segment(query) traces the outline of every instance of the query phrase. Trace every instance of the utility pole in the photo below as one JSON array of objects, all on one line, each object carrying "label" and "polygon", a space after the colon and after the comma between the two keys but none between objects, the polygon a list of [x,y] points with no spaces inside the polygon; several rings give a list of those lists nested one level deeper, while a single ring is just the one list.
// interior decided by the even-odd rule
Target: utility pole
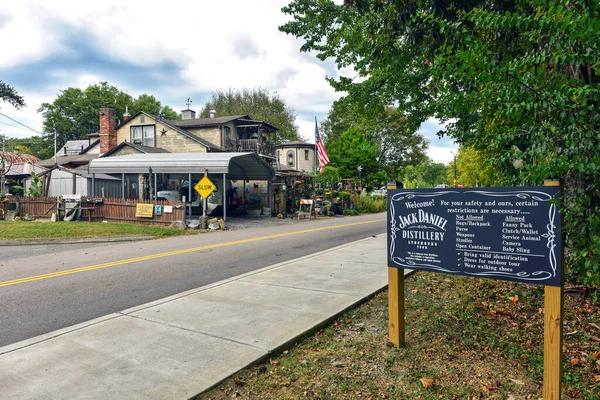
[{"label": "utility pole", "polygon": [[454,157],[454,179],[453,184],[454,182],[454,187],[457,187],[457,155],[453,152],[451,152]]},{"label": "utility pole", "polygon": [[5,137],[2,133],[2,157],[0,157],[0,163],[1,161],[0,170],[0,194],[5,194],[5,173],[6,175],[5,166]]}]

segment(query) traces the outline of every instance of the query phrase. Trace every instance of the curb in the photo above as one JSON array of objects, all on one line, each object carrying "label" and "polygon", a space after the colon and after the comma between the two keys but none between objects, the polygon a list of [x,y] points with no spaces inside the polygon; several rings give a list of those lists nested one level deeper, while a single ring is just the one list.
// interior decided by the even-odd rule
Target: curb
[{"label": "curb", "polygon": [[15,246],[38,245],[67,244],[90,243],[101,243],[120,242],[146,240],[153,239],[153,236],[149,235],[131,235],[127,236],[113,236],[101,237],[79,238],[53,238],[31,239],[0,240],[0,246]]}]

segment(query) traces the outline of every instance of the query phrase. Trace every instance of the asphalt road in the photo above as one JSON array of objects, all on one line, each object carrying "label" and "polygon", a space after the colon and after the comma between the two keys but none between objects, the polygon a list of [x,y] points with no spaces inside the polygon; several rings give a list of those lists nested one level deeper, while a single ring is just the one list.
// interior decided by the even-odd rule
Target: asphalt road
[{"label": "asphalt road", "polygon": [[6,345],[192,289],[270,265],[304,256],[346,243],[385,233],[385,214],[317,220],[294,225],[272,226],[233,231],[216,232],[157,240],[111,244],[94,244],[70,246],[55,245],[51,248],[33,248],[26,254],[13,252],[11,257],[1,257],[6,248],[0,250],[0,346]]}]

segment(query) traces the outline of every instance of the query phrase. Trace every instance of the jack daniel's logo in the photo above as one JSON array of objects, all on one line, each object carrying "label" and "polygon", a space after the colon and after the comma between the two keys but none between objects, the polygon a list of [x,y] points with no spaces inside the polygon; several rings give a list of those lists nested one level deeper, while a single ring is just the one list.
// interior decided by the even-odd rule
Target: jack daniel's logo
[{"label": "jack daniel's logo", "polygon": [[445,227],[448,221],[444,218],[435,214],[426,212],[420,208],[416,213],[412,213],[405,215],[401,215],[398,217],[399,221],[399,228],[404,229],[415,224],[429,224],[434,226],[444,231],[446,230]]}]

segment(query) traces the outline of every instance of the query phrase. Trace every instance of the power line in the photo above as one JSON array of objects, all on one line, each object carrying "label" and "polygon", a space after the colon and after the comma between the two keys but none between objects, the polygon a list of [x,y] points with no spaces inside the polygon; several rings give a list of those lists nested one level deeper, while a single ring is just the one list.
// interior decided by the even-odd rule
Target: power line
[{"label": "power line", "polygon": [[41,135],[44,135],[44,133],[38,131],[12,118],[0,112],[0,116],[1,115],[10,120],[19,124],[28,129]]},{"label": "power line", "polygon": [[19,129],[25,130],[26,128],[21,127],[16,125],[11,124],[1,121],[0,120],[0,124],[1,124],[12,127]]}]

